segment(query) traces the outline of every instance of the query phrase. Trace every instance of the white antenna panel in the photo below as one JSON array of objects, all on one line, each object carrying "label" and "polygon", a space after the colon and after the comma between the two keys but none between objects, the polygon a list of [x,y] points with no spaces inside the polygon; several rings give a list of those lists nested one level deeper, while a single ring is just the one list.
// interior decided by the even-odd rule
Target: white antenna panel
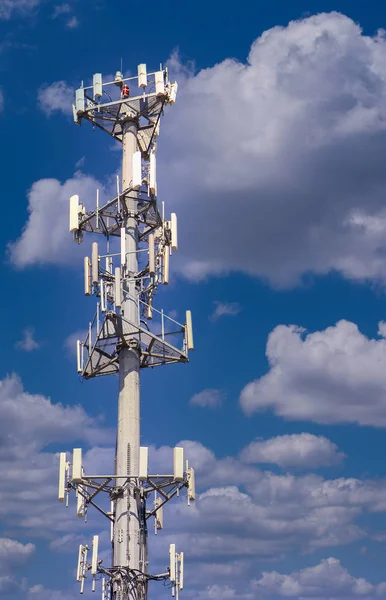
[{"label": "white antenna panel", "polygon": [[73,451],[72,477],[73,482],[77,483],[81,483],[82,481],[82,449],[80,448],[74,448]]},{"label": "white antenna panel", "polygon": [[77,510],[76,508],[77,516],[80,517],[80,518],[84,516],[84,497],[80,493],[78,489],[77,496]]},{"label": "white antenna panel", "polygon": [[137,151],[133,153],[132,162],[132,169],[133,173],[132,178],[132,186],[134,190],[138,190],[142,184],[142,170],[141,151]]},{"label": "white antenna panel", "polygon": [[139,481],[143,481],[147,480],[148,476],[148,447],[140,447],[139,468]]},{"label": "white antenna panel", "polygon": [[154,276],[155,272],[155,243],[154,234],[149,234],[148,240],[149,262],[149,274],[150,276]]},{"label": "white antenna panel", "polygon": [[80,210],[79,199],[79,195],[74,195],[70,197],[70,203],[69,226],[69,231],[72,233],[78,230],[79,226],[79,216]]},{"label": "white antenna panel", "polygon": [[102,73],[98,73],[93,75],[93,94],[94,100],[98,100],[102,95]]},{"label": "white antenna panel", "polygon": [[187,311],[186,312],[186,338],[187,346],[188,350],[194,350],[193,328],[192,327],[192,318],[191,311],[189,310]]},{"label": "white antenna panel", "polygon": [[116,308],[120,308],[122,303],[121,298],[121,270],[119,267],[115,268],[115,304]]},{"label": "white antenna panel", "polygon": [[83,573],[83,567],[82,569],[83,563],[83,552],[84,548],[83,545],[79,545],[78,559],[77,572],[76,579],[79,583],[81,581]]},{"label": "white antenna panel", "polygon": [[180,565],[179,578],[179,586],[180,590],[183,590],[184,580],[184,554],[182,551],[179,556]]},{"label": "white antenna panel", "polygon": [[174,104],[175,103],[178,89],[178,85],[177,82],[174,82],[170,87],[170,91],[169,100],[170,104]]},{"label": "white antenna panel", "polygon": [[80,373],[82,372],[81,352],[81,344],[80,340],[77,340],[77,372]]},{"label": "white antenna panel", "polygon": [[176,578],[176,557],[175,544],[170,544],[169,552],[170,558],[170,580],[171,582],[175,582]]},{"label": "white antenna panel", "polygon": [[188,473],[188,503],[190,503],[190,501],[194,501],[196,499],[195,482],[195,475],[194,468],[190,467],[189,466]]},{"label": "white antenna panel", "polygon": [[99,280],[99,271],[98,267],[99,265],[98,244],[97,242],[93,242],[92,245],[92,282],[93,284],[97,284]]},{"label": "white antenna panel", "polygon": [[93,575],[97,575],[98,557],[99,536],[95,535],[93,536],[92,549],[92,553],[91,574]]},{"label": "white antenna panel", "polygon": [[174,450],[174,479],[177,481],[182,481],[184,477],[184,449],[181,447],[175,447]]},{"label": "white antenna panel", "polygon": [[63,503],[65,495],[66,479],[67,466],[66,457],[66,453],[60,453],[59,460],[59,479],[58,496],[58,500]]},{"label": "white antenna panel", "polygon": [[91,288],[90,269],[91,265],[89,257],[85,257],[84,260],[84,291],[85,295],[89,296],[91,293]]},{"label": "white antenna panel", "polygon": [[171,230],[171,244],[173,252],[178,250],[178,242],[177,221],[177,217],[176,213],[171,213],[171,220],[170,224]]},{"label": "white antenna panel", "polygon": [[164,80],[164,76],[163,71],[159,71],[155,73],[155,82],[156,94],[157,96],[164,95],[165,91]]},{"label": "white antenna panel", "polygon": [[85,98],[84,89],[80,88],[76,90],[76,112],[78,113],[80,112],[84,112],[85,106]]},{"label": "white antenna panel", "polygon": [[149,177],[150,182],[149,183],[150,192],[152,195],[156,195],[157,191],[156,176],[156,156],[154,152],[153,151],[150,155]]},{"label": "white antenna panel", "polygon": [[126,231],[124,227],[120,229],[121,251],[121,264],[123,267],[126,263]]},{"label": "white antenna panel", "polygon": [[167,285],[169,282],[169,267],[170,257],[169,250],[168,246],[165,246],[163,254],[163,284]]},{"label": "white antenna panel", "polygon": [[147,73],[146,64],[139,64],[138,67],[138,86],[144,88],[147,86]]}]

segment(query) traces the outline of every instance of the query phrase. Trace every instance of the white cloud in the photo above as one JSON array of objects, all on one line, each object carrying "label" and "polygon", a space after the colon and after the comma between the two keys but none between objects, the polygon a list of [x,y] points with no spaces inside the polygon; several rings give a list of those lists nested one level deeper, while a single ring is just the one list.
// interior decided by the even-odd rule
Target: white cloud
[{"label": "white cloud", "polygon": [[30,588],[27,593],[27,600],[40,600],[42,597],[46,600],[75,600],[75,595],[64,591],[48,589],[44,587],[41,583]]},{"label": "white cloud", "polygon": [[38,104],[40,108],[47,116],[51,116],[51,114],[61,112],[68,115],[72,114],[72,105],[74,101],[74,89],[68,85],[65,81],[58,81],[48,85],[42,86],[38,91]]},{"label": "white cloud", "polygon": [[327,599],[361,597],[366,598],[375,595],[385,597],[385,583],[374,585],[362,578],[357,578],[351,575],[346,568],[342,567],[340,561],[334,558],[329,558],[321,561],[316,567],[307,568],[289,575],[283,575],[275,571],[271,572],[263,572],[261,578],[252,582],[252,587],[257,593],[258,597],[267,596],[292,597],[305,599],[312,598]]},{"label": "white cloud", "polygon": [[42,0],[0,0],[0,19],[4,20],[8,20],[16,16],[25,16],[31,13],[34,9],[38,7]]},{"label": "white cloud", "polygon": [[386,350],[385,325],[381,323],[379,329],[380,339],[370,339],[361,333],[354,323],[343,320],[325,330],[307,334],[302,328],[282,325],[275,328],[268,337],[266,352],[270,368],[267,374],[246,386],[240,396],[241,405],[246,413],[270,409],[280,416],[290,419],[311,420],[320,423],[340,423],[345,422],[358,423],[363,425],[386,426]]},{"label": "white cloud", "polygon": [[181,85],[177,104],[166,113],[159,172],[160,190],[171,198],[172,206],[180,215],[182,245],[179,260],[180,269],[194,279],[209,275],[238,271],[268,279],[273,285],[292,285],[310,271],[321,274],[336,270],[351,279],[385,279],[386,211],[384,207],[386,176],[382,159],[386,150],[386,38],[382,32],[374,37],[362,35],[360,27],[349,18],[337,13],[317,15],[269,30],[253,43],[246,64],[228,59],[193,76],[178,73]]},{"label": "white cloud", "polygon": [[68,21],[65,26],[69,29],[74,29],[78,28],[80,24],[78,19],[76,16],[72,16]]},{"label": "white cloud", "polygon": [[194,395],[190,400],[190,405],[195,406],[214,409],[220,407],[222,403],[223,399],[223,395],[221,391],[217,389],[208,388]]},{"label": "white cloud", "polygon": [[70,4],[66,3],[65,3],[54,6],[54,10],[51,18],[55,19],[60,16],[63,15],[68,14],[72,11]]},{"label": "white cloud", "polygon": [[212,314],[211,317],[212,320],[216,320],[223,316],[234,316],[238,315],[241,310],[240,304],[236,302],[228,303],[215,301],[215,309]]},{"label": "white cloud", "polygon": [[284,435],[265,440],[258,440],[251,443],[242,451],[240,457],[243,462],[250,463],[261,463],[276,464],[284,468],[291,467],[306,469],[310,469],[338,464],[341,462],[345,455],[339,451],[336,445],[323,436],[317,436],[307,433]]},{"label": "white cloud", "polygon": [[29,218],[19,239],[9,245],[10,258],[14,265],[21,268],[37,264],[67,264],[76,257],[81,258],[77,245],[73,243],[68,229],[69,199],[72,194],[79,194],[81,202],[87,206],[93,206],[97,187],[103,192],[103,186],[91,177],[76,171],[75,176],[62,183],[56,179],[43,179],[33,184],[28,194],[28,206]]},{"label": "white cloud", "polygon": [[34,333],[35,333],[33,328],[26,328],[23,332],[23,338],[16,343],[16,347],[27,352],[32,352],[30,351],[36,350],[40,348],[40,344],[34,339]]}]

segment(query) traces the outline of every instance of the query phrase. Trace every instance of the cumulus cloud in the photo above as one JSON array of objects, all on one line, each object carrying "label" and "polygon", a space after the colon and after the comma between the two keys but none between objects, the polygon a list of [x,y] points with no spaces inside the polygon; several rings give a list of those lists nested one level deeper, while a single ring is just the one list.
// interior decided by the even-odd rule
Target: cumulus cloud
[{"label": "cumulus cloud", "polygon": [[16,16],[25,16],[29,14],[36,8],[41,4],[41,0],[0,0],[0,19],[4,20],[8,20]]},{"label": "cumulus cloud", "polygon": [[275,464],[284,468],[291,467],[306,469],[310,469],[338,464],[341,462],[345,455],[339,451],[336,445],[323,436],[317,436],[307,433],[284,435],[271,438],[267,440],[258,440],[251,443],[242,451],[240,457],[243,462],[250,463],[262,463]]},{"label": "cumulus cloud", "polygon": [[192,406],[215,409],[221,406],[223,399],[223,395],[221,391],[217,389],[208,388],[200,392],[195,394],[190,400],[190,405]]},{"label": "cumulus cloud", "polygon": [[341,423],[346,422],[385,427],[386,423],[386,352],[385,325],[380,323],[379,330],[380,339],[369,339],[359,331],[356,324],[343,320],[325,330],[309,333],[299,327],[281,325],[275,328],[268,337],[266,353],[270,367],[268,373],[245,387],[242,391],[240,398],[241,405],[246,413],[270,409],[279,415],[289,419],[311,420],[320,423]]},{"label": "cumulus cloud", "polygon": [[180,216],[182,240],[180,268],[193,279],[236,271],[265,278],[278,287],[292,285],[310,271],[321,274],[336,270],[351,279],[385,279],[386,269],[384,258],[386,223],[384,203],[386,180],[383,163],[386,145],[386,38],[382,32],[372,37],[363,35],[359,26],[349,18],[335,12],[313,16],[271,29],[255,40],[245,63],[227,59],[192,76],[177,72],[181,84],[178,102],[166,115],[159,172],[160,190],[169,196]]},{"label": "cumulus cloud", "polygon": [[223,302],[215,301],[215,308],[211,316],[211,320],[216,320],[223,316],[236,316],[241,311],[241,307],[239,303],[235,302],[227,303],[228,302]]},{"label": "cumulus cloud", "polygon": [[69,199],[73,194],[78,194],[82,203],[89,207],[94,205],[95,194],[98,187],[103,192],[103,186],[92,177],[76,172],[74,176],[63,183],[55,179],[43,179],[33,184],[28,194],[28,207],[29,217],[22,233],[18,240],[9,244],[9,252],[12,263],[17,267],[21,268],[37,264],[64,264],[72,261],[75,256],[80,257],[75,244],[71,242],[71,236],[68,229]]},{"label": "cumulus cloud", "polygon": [[64,81],[58,81],[48,85],[42,86],[38,91],[38,104],[40,108],[47,116],[51,116],[51,114],[61,112],[68,115],[72,114],[72,105],[74,101],[74,89]]},{"label": "cumulus cloud", "polygon": [[385,583],[374,585],[363,578],[357,578],[350,574],[346,568],[342,567],[340,561],[334,558],[329,558],[321,561],[316,567],[307,568],[289,575],[283,575],[275,571],[269,572],[263,572],[261,578],[252,582],[252,588],[257,592],[259,596],[292,597],[305,599],[312,598],[330,599],[341,598],[363,597],[368,598],[373,595],[385,597]]},{"label": "cumulus cloud", "polygon": [[26,328],[23,332],[23,338],[16,343],[16,347],[27,352],[32,352],[30,351],[36,350],[40,348],[40,344],[34,339],[34,333],[35,333],[33,328]]}]

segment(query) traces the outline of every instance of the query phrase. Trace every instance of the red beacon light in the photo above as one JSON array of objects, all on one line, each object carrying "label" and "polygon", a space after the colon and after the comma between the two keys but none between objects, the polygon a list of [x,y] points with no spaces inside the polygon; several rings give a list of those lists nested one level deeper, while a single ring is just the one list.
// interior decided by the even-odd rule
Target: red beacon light
[{"label": "red beacon light", "polygon": [[131,95],[130,94],[129,86],[125,85],[122,88],[122,96],[123,98],[127,98]]}]

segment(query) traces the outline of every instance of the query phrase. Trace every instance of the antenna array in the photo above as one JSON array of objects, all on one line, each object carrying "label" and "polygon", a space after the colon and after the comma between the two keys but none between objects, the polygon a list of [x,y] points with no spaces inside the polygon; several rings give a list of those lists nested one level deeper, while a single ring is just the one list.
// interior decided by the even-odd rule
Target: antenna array
[{"label": "antenna array", "polygon": [[[184,448],[174,448],[173,474],[153,475],[148,474],[148,447],[140,447],[139,410],[139,373],[141,368],[188,361],[188,352],[194,348],[191,312],[187,311],[184,325],[154,308],[154,299],[158,286],[168,284],[170,255],[178,250],[177,216],[174,212],[165,220],[165,206],[157,203],[156,151],[160,128],[160,118],[166,105],[174,105],[178,87],[176,82],[169,82],[167,68],[148,74],[145,64],[138,65],[138,76],[126,78],[118,70],[113,81],[104,82],[101,73],[94,74],[92,86],[78,88],[73,108],[74,122],[79,125],[84,118],[123,144],[122,180],[117,179],[117,190],[114,198],[101,205],[97,189],[95,209],[87,210],[77,194],[70,198],[70,229],[76,242],[81,243],[85,232],[92,233],[93,239],[91,256],[84,258],[84,294],[97,297],[97,309],[85,339],[77,341],[77,371],[84,379],[117,373],[119,378],[118,420],[115,473],[102,475],[86,475],[80,447],[73,450],[72,460],[68,461],[65,453],[60,454],[58,499],[67,504],[70,491],[76,492],[76,514],[86,520],[89,506],[93,506],[109,520],[111,533],[112,565],[105,566],[99,556],[99,538],[94,536],[91,549],[86,544],[79,547],[77,577],[82,594],[87,577],[91,578],[94,592],[97,580],[101,580],[103,600],[147,600],[149,580],[170,580],[173,597],[183,589],[183,553],[176,553],[175,545],[171,543],[169,567],[164,574],[149,574],[147,522],[153,517],[155,534],[164,527],[163,506],[186,487],[188,504],[195,499],[195,484],[194,471],[184,460]],[[108,495],[110,510],[98,501],[101,495]],[[105,238],[105,249],[94,239],[98,233]],[[150,496],[154,499],[152,507],[148,508]]]}]

